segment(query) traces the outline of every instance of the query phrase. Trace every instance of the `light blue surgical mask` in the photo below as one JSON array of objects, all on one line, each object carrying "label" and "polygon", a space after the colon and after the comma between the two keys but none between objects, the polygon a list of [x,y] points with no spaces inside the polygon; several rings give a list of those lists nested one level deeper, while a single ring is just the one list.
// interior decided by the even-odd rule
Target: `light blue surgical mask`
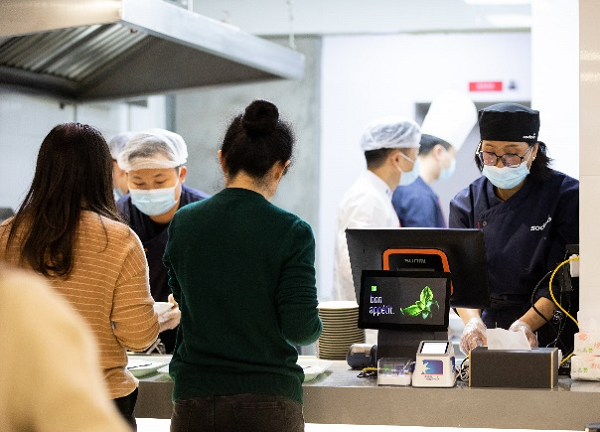
[{"label": "light blue surgical mask", "polygon": [[113,188],[113,194],[115,198],[115,201],[118,201],[121,197],[125,195],[121,190],[120,188]]},{"label": "light blue surgical mask", "polygon": [[516,168],[504,167],[500,168],[493,166],[484,165],[482,173],[497,188],[506,190],[514,188],[518,185],[529,175],[530,171],[525,161]]},{"label": "light blue surgical mask", "polygon": [[439,180],[446,180],[450,178],[454,173],[456,168],[456,159],[451,157],[450,165],[448,167],[444,167],[442,166],[442,162],[440,160],[440,169]]},{"label": "light blue surgical mask", "polygon": [[178,182],[175,186],[167,188],[145,190],[137,189],[131,189],[129,191],[133,205],[139,209],[143,213],[149,216],[155,216],[163,214],[172,209],[178,201],[175,197],[175,190],[178,184]]},{"label": "light blue surgical mask", "polygon": [[399,186],[407,186],[413,183],[419,176],[419,159],[414,161],[405,155],[401,153],[399,153],[409,161],[413,162],[413,170],[406,172],[402,171],[402,169],[398,167],[398,170],[402,173],[401,176]]}]

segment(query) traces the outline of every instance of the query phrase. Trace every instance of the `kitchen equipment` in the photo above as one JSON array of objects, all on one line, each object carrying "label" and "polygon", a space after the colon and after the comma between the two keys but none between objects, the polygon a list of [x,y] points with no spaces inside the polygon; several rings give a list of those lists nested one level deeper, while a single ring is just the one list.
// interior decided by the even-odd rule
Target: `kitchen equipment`
[{"label": "kitchen equipment", "polygon": [[376,362],[377,345],[362,343],[352,344],[349,349],[346,358],[348,365],[353,369],[362,369],[368,367],[374,367]]},{"label": "kitchen equipment", "polygon": [[186,88],[280,78],[302,79],[304,71],[304,57],[301,53],[242,31],[234,26],[211,19],[160,0],[49,0],[43,1],[1,0],[0,5],[0,83],[25,88],[75,101],[110,100],[165,93]]},{"label": "kitchen equipment", "polygon": [[485,347],[477,347],[470,351],[469,370],[469,386],[474,387],[500,387],[523,388],[554,388],[558,383],[558,374],[559,352],[558,348],[533,348],[528,350],[506,349],[489,349]]}]

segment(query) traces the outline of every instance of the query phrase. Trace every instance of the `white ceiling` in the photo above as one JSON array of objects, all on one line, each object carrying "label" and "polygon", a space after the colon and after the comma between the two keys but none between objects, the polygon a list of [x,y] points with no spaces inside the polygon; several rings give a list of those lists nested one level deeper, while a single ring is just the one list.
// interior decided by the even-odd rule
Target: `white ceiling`
[{"label": "white ceiling", "polygon": [[[333,34],[378,34],[412,32],[485,31],[520,29],[530,29],[531,13],[531,4],[503,4],[481,5],[468,4],[465,0],[193,0],[194,11],[219,21],[225,21],[247,32],[261,36],[286,35],[292,31],[296,35],[314,34],[318,35]],[[191,2],[192,0],[177,0],[183,2]],[[503,0],[491,0],[499,3]]]}]

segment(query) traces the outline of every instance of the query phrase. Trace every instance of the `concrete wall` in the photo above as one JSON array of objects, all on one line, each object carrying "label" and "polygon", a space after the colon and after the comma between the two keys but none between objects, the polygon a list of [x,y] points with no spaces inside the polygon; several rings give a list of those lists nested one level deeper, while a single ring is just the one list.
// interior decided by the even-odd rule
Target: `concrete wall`
[{"label": "concrete wall", "polygon": [[253,99],[267,99],[277,105],[283,118],[292,124],[297,136],[296,157],[292,168],[282,181],[273,203],[300,216],[311,224],[317,237],[318,193],[319,174],[320,102],[319,98],[321,42],[319,38],[306,37],[296,40],[297,49],[306,56],[306,70],[304,79],[296,81],[286,80],[207,88],[184,92],[175,96],[174,111],[174,130],[183,136],[188,144],[189,155],[187,184],[213,194],[224,188],[222,173],[218,162],[217,153],[226,130],[233,117],[242,112]]}]

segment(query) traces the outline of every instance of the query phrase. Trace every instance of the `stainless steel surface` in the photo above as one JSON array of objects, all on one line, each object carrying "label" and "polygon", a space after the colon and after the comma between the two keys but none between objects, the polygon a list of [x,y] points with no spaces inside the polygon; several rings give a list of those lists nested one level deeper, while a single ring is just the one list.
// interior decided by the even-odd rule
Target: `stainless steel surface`
[{"label": "stainless steel surface", "polygon": [[169,92],[193,87],[280,78],[301,79],[304,72],[304,55],[274,43],[243,32],[235,27],[205,17],[161,0],[49,0],[45,2],[13,0],[1,0],[0,5],[0,84],[21,86],[79,101],[123,98]]},{"label": "stainless steel surface", "polygon": [[[598,420],[598,401],[600,394],[600,382],[576,381],[563,376],[559,380],[559,385],[553,389],[471,388],[463,382],[452,388],[424,388],[385,386],[377,386],[376,379],[358,378],[358,371],[350,369],[345,361],[333,361],[331,366],[317,378],[303,385],[304,395],[304,419],[309,423],[369,425],[403,425],[410,426],[480,428],[492,429],[583,430],[586,424]],[[171,397],[174,383],[160,374],[141,378],[135,413],[137,417],[169,418],[172,411]]]}]

